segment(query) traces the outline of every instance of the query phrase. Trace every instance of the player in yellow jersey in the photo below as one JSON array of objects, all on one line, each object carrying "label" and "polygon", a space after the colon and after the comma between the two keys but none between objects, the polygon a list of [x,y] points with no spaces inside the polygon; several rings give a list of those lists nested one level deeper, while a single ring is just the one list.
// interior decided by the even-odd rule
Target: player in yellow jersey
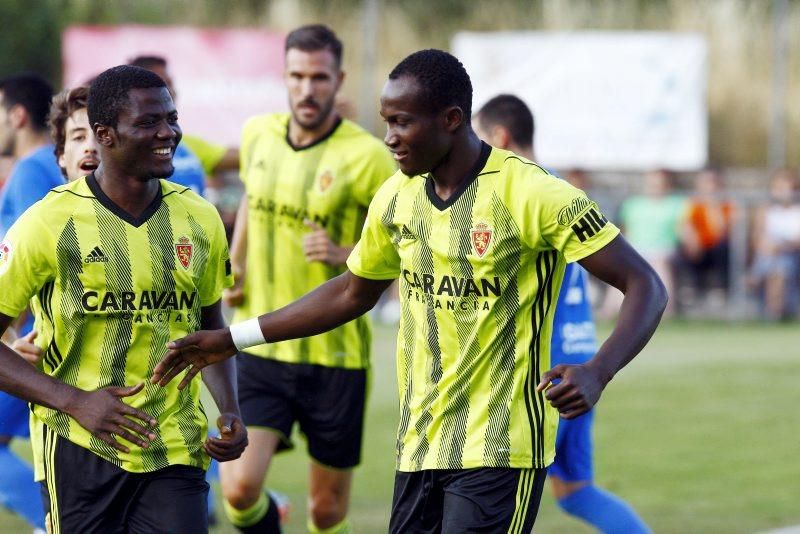
[{"label": "player in yellow jersey", "polygon": [[[395,486],[390,532],[531,532],[548,466],[552,462],[558,417],[572,419],[591,409],[612,377],[640,351],[656,328],[668,300],[662,282],[585,194],[518,155],[483,144],[470,127],[472,92],[470,79],[458,59],[439,50],[424,50],[406,57],[390,74],[381,96],[381,114],[388,125],[385,139],[401,170],[384,184],[373,199],[361,238],[348,260],[348,271],[280,310],[220,330],[195,333],[173,343],[151,379],[163,384],[192,364],[182,382],[185,387],[197,370],[262,340],[272,342],[320,333],[366,313],[393,279],[399,277],[402,308],[397,360],[400,405]],[[617,325],[592,359],[584,364],[549,366],[553,314],[566,262],[576,262],[626,295]]]},{"label": "player in yellow jersey", "polygon": [[0,331],[33,299],[41,345],[45,347],[42,374],[5,346],[0,344],[0,388],[35,404],[34,415],[42,423],[46,497],[50,532],[175,531],[207,531],[205,467],[209,456],[225,461],[238,457],[248,442],[239,414],[232,364],[212,367],[203,377],[222,414],[218,422],[222,437],[205,440],[207,423],[199,397],[199,386],[183,391],[144,386],[161,352],[160,346],[177,332],[187,333],[206,325],[223,325],[220,309],[222,288],[232,283],[224,229],[214,208],[189,190],[160,179],[172,174],[172,155],[181,137],[175,108],[162,79],[146,70],[124,66],[107,70],[93,81],[87,111],[103,162],[94,173],[54,189],[13,224],[0,247]]},{"label": "player in yellow jersey", "polygon": [[[241,147],[241,175],[245,189],[231,248],[237,287],[226,294],[229,303],[237,307],[235,320],[245,320],[288,303],[344,271],[346,258],[358,239],[371,197],[395,169],[389,153],[379,140],[335,111],[334,100],[345,76],[341,68],[342,45],[334,33],[326,26],[314,25],[297,28],[287,36],[285,46],[285,79],[291,112],[254,116],[244,126]],[[249,347],[237,357],[239,397],[251,444],[240,460],[221,466],[221,479],[228,517],[243,532],[279,532],[279,507],[273,494],[262,491],[274,453],[292,447],[291,435],[296,422],[306,438],[311,461],[309,477],[309,530],[342,533],[350,531],[347,515],[353,469],[360,461],[364,409],[366,398],[371,332],[366,316],[326,334],[278,344]]]}]

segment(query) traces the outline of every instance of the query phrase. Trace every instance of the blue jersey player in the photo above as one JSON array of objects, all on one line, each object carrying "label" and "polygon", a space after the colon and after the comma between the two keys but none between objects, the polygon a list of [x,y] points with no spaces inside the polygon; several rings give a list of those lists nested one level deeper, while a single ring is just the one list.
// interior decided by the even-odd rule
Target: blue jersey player
[{"label": "blue jersey player", "polygon": [[[593,449],[591,431],[594,409],[573,420],[560,419],[556,441],[556,455],[554,463],[549,467],[548,476],[555,497],[560,507],[569,514],[587,522],[602,532],[634,534],[651,532],[629,505],[614,495],[593,484]],[[551,367],[561,364],[581,364],[591,359],[597,349],[595,329],[587,289],[587,272],[575,262],[567,265],[555,313],[551,349]],[[473,121],[473,126],[480,137],[493,146],[510,150],[533,161],[533,143],[534,121],[531,111],[520,98],[510,95],[498,95],[485,104]]]}]

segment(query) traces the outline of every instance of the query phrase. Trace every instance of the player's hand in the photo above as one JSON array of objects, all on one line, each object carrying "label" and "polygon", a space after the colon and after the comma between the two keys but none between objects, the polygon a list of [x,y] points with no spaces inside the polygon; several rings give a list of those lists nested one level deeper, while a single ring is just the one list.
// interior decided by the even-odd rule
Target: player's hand
[{"label": "player's hand", "polygon": [[332,266],[336,266],[341,265],[346,262],[346,255],[343,248],[336,245],[330,238],[325,230],[311,220],[305,219],[304,224],[313,231],[303,237],[303,247],[306,258],[308,262],[322,262]]},{"label": "player's hand", "polygon": [[11,344],[11,348],[31,364],[35,366],[41,361],[43,353],[42,349],[34,344],[34,342],[38,334],[35,330],[22,337],[17,339]]},{"label": "player's hand", "polygon": [[[543,374],[540,383],[536,386],[539,392],[546,390],[545,396],[552,406],[556,407],[563,419],[573,419],[589,411],[598,400],[605,385],[598,372],[593,368],[586,365],[569,365],[559,364]],[[557,385],[551,385],[555,379],[561,379]]]},{"label": "player's hand", "polygon": [[220,437],[209,437],[204,444],[204,448],[208,455],[220,462],[230,461],[239,458],[248,444],[248,437],[246,428],[242,420],[238,415],[230,413],[222,413],[217,420],[217,426],[220,432]]},{"label": "player's hand", "polygon": [[204,330],[192,333],[183,338],[167,343],[167,353],[155,367],[151,379],[151,383],[157,383],[162,387],[169,383],[173,378],[187,368],[187,372],[177,388],[183,389],[191,382],[192,378],[200,372],[202,368],[222,361],[234,355],[237,351],[232,339],[229,328],[215,330]]},{"label": "player's hand", "polygon": [[230,307],[237,307],[241,306],[244,300],[244,292],[243,288],[244,284],[244,277],[245,273],[244,269],[238,268],[233,268],[234,284],[232,287],[223,290],[222,299],[225,304]]},{"label": "player's hand", "polygon": [[118,437],[143,448],[148,448],[151,441],[157,438],[152,429],[157,425],[156,419],[144,412],[129,406],[119,399],[135,395],[142,391],[144,383],[129,387],[112,386],[89,392],[76,389],[75,397],[68,405],[67,413],[93,435],[110,446],[124,453],[130,452],[128,447],[117,441]]}]

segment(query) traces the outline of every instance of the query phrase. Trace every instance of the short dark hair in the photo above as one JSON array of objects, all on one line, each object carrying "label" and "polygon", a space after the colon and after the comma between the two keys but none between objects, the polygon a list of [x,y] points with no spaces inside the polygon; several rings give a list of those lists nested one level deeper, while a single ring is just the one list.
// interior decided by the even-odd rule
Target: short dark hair
[{"label": "short dark hair", "polygon": [[333,31],[328,26],[320,24],[313,24],[299,27],[288,34],[285,41],[285,53],[294,48],[302,51],[309,52],[321,50],[329,50],[333,55],[336,60],[337,67],[341,66],[343,51],[342,43]]},{"label": "short dark hair", "polygon": [[79,86],[71,89],[66,89],[54,96],[50,109],[49,118],[49,123],[50,133],[55,145],[54,152],[57,158],[63,154],[66,138],[66,123],[68,119],[75,111],[86,108],[88,99],[89,90],[87,86]]},{"label": "short dark hair", "polygon": [[149,55],[141,55],[133,58],[128,61],[128,65],[143,68],[149,70],[160,67],[161,68],[167,68],[167,61],[163,56]]},{"label": "short dark hair", "polygon": [[166,87],[164,80],[156,74],[144,68],[126,65],[120,65],[106,70],[97,76],[91,83],[87,105],[87,111],[90,124],[93,129],[96,123],[116,128],[120,111],[129,103],[129,91],[133,89],[142,89]]},{"label": "short dark hair", "polygon": [[492,98],[482,107],[478,113],[479,122],[482,129],[486,130],[499,125],[507,128],[514,143],[519,146],[524,147],[532,146],[535,128],[534,117],[529,107],[519,97],[509,94],[502,94]]},{"label": "short dark hair", "polygon": [[471,119],[472,93],[472,86],[471,81],[462,63],[454,56],[446,52],[435,49],[426,49],[411,54],[401,61],[389,74],[389,79],[394,80],[404,76],[413,77],[421,87],[425,99],[435,112],[454,105],[460,107],[465,115],[465,121],[468,125]]},{"label": "short dark hair", "polygon": [[3,94],[2,102],[6,110],[16,105],[21,105],[27,112],[32,128],[38,131],[47,130],[47,117],[53,93],[51,85],[37,74],[29,73],[24,73],[0,79],[0,90]]}]

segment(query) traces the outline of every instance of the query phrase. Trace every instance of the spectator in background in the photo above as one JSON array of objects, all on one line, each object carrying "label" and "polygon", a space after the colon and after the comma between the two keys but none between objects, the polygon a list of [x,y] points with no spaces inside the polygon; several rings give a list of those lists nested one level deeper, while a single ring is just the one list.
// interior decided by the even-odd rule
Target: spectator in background
[{"label": "spectator in background", "polygon": [[754,231],[754,240],[755,258],[749,282],[752,288],[762,289],[764,298],[764,314],[767,319],[775,320],[788,318],[797,312],[800,280],[800,202],[798,196],[798,180],[796,172],[792,169],[784,168],[775,172],[770,183],[770,202],[757,210]]},{"label": "spectator in background", "polygon": [[[0,242],[13,223],[31,206],[46,195],[49,190],[65,182],[57,164],[47,127],[46,121],[53,90],[48,83],[36,74],[21,74],[0,80],[0,155],[15,157],[16,161],[0,195]],[[0,477],[0,503],[22,516],[38,529],[44,528],[44,516],[39,487],[34,481],[33,470],[9,448],[12,437],[29,437],[29,411],[25,402],[0,391]],[[20,335],[27,336],[33,325],[32,317],[24,313],[18,327]],[[8,252],[6,244],[0,243],[0,261]]]},{"label": "spectator in background", "polygon": [[721,170],[714,168],[707,168],[700,173],[695,182],[695,194],[688,202],[685,218],[682,225],[679,265],[689,276],[695,294],[701,295],[711,288],[726,291],[728,287],[729,257],[729,244],[732,220],[734,213],[734,204],[723,196],[724,178]]},{"label": "spectator in background", "polygon": [[[199,194],[205,195],[205,179],[213,177],[215,173],[228,170],[237,170],[239,165],[239,153],[237,148],[228,148],[210,143],[197,137],[186,134],[177,148],[173,160],[175,172],[169,180],[191,188]],[[160,56],[139,56],[129,61],[129,65],[144,68],[158,75],[165,81],[174,101],[178,100],[177,95],[166,59]]]},{"label": "spectator in background", "polygon": [[[643,194],[634,196],[624,201],[620,210],[619,220],[624,234],[630,243],[653,267],[665,285],[670,296],[674,295],[674,264],[680,241],[681,223],[685,216],[686,202],[684,198],[673,192],[674,174],[670,171],[662,169],[648,172],[645,177]],[[607,292],[602,309],[603,316],[616,316],[621,300],[621,293],[612,289]],[[670,299],[665,315],[669,316],[673,313],[674,299]]]}]

